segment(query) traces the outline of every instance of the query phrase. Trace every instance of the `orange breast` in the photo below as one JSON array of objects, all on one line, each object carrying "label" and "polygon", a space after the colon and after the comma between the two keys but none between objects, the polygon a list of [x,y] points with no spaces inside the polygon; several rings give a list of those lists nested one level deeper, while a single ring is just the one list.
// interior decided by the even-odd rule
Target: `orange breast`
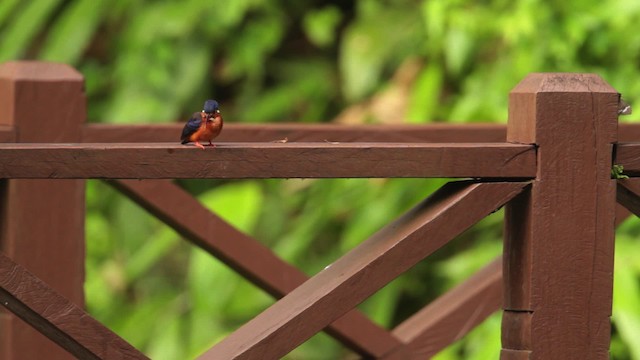
[{"label": "orange breast", "polygon": [[[190,141],[210,141],[219,135],[222,128],[222,122],[220,121],[209,120],[203,123],[198,130],[192,134],[189,138]],[[218,116],[215,120],[219,120]]]}]

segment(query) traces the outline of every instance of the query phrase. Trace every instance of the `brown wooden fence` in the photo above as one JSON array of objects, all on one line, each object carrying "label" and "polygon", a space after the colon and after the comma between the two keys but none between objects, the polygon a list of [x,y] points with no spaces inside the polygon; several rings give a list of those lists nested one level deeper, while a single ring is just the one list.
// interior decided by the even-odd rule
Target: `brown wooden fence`
[{"label": "brown wooden fence", "polygon": [[[608,359],[612,297],[614,226],[629,214],[617,202],[636,214],[640,213],[640,182],[633,178],[640,173],[639,126],[617,126],[619,94],[598,76],[586,74],[532,74],[519,83],[510,94],[509,125],[342,126],[328,125],[228,125],[218,140],[222,143],[212,152],[179,145],[174,141],[182,125],[114,126],[85,124],[86,108],[82,76],[67,65],[18,61],[1,65],[0,72],[0,302],[8,311],[0,313],[0,358],[5,359],[68,359],[70,354],[83,359],[146,358],[143,354],[83,311],[84,247],[84,179],[104,179],[186,238],[280,300],[202,355],[201,359],[278,359],[318,332],[323,330],[366,359],[425,359],[462,337],[493,312],[503,309],[501,359]],[[223,221],[167,178],[348,178],[443,177],[474,179],[450,182],[312,278],[275,256],[271,250]],[[485,216],[506,205],[504,254],[392,330],[380,328],[354,307]],[[623,165],[629,180],[611,179],[611,164]]]}]

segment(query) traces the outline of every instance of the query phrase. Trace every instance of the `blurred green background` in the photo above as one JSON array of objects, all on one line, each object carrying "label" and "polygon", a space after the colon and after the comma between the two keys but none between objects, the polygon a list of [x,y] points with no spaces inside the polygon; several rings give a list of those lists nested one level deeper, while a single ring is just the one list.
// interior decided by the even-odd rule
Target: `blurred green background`
[{"label": "blurred green background", "polygon": [[[144,0],[1,0],[0,5],[0,60],[35,59],[69,63],[85,74],[90,121],[108,123],[154,123],[184,121],[191,112],[199,110],[205,98],[217,98],[227,123],[254,122],[422,123],[437,122],[506,122],[508,92],[530,72],[593,72],[601,75],[633,104],[639,104],[640,4],[637,0],[569,0],[563,1],[363,0],[357,1],[213,0],[157,1]],[[274,301],[219,262],[181,240],[177,234],[105,184],[89,180],[87,190],[87,266],[86,299],[89,312],[154,359],[193,359]],[[309,274],[314,274],[440,186],[444,179],[342,179],[332,180],[183,181],[179,182],[212,210]],[[359,306],[378,324],[390,328],[501,253],[502,213],[498,211]],[[611,353],[613,359],[640,359],[640,245],[640,223],[634,217],[618,228]],[[500,347],[500,314],[496,314],[462,340],[439,354],[436,359],[497,359]],[[327,335],[319,334],[286,357],[290,359],[338,359],[352,356]],[[637,114],[620,120],[635,121]]]}]

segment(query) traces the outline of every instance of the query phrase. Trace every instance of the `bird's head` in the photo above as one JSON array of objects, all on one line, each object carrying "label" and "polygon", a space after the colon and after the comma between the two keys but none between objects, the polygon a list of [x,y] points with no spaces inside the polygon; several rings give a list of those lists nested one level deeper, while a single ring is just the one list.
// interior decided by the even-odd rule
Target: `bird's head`
[{"label": "bird's head", "polygon": [[219,105],[217,101],[213,100],[206,100],[204,104],[203,111],[205,113],[210,117],[214,114],[219,112]]}]

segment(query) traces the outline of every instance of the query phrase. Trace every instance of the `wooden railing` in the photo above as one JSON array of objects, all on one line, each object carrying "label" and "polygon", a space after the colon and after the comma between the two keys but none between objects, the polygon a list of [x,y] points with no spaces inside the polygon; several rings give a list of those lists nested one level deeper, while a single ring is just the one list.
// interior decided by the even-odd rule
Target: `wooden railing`
[{"label": "wooden railing", "polygon": [[[118,126],[85,124],[85,103],[81,76],[68,66],[42,63],[11,63],[0,65],[0,158],[2,239],[0,245],[0,302],[12,313],[0,313],[0,356],[4,358],[69,358],[38,331],[78,358],[146,358],[143,354],[83,311],[84,222],[84,179],[102,178],[192,242],[280,300],[202,355],[201,359],[278,359],[322,329],[364,358],[389,359],[426,359],[462,337],[493,312],[503,308],[502,359],[579,359],[608,358],[612,288],[614,225],[629,213],[616,204],[616,200],[637,215],[640,209],[640,184],[632,177],[640,174],[640,144],[618,144],[618,93],[597,76],[576,74],[531,74],[510,93],[509,125],[427,126],[227,125],[215,150],[203,151],[175,143],[181,125]],[[443,177],[475,179],[450,182],[312,278],[275,256],[271,250],[223,221],[167,178],[334,178],[338,177]],[[506,204],[504,262],[498,258],[392,330],[383,329],[354,308],[358,304],[481,219]],[[640,127],[627,125],[620,133],[620,141],[640,140]],[[631,179],[620,181],[611,178],[612,163],[622,165]]]}]

